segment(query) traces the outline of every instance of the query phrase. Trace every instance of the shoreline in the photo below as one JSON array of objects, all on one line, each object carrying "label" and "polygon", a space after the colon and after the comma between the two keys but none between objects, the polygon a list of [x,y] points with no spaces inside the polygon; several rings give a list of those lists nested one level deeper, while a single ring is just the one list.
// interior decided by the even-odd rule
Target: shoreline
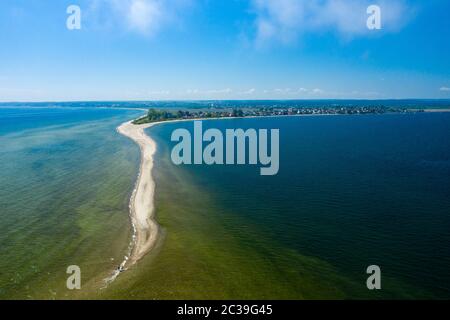
[{"label": "shoreline", "polygon": [[177,119],[165,121],[161,121],[137,125],[133,124],[133,120],[122,123],[116,130],[120,134],[128,138],[138,145],[140,149],[140,167],[138,177],[130,199],[129,208],[129,214],[133,231],[132,239],[128,248],[128,251],[120,265],[114,270],[111,276],[105,279],[106,286],[112,282],[123,272],[134,265],[154,248],[160,232],[159,226],[155,218],[154,198],[155,192],[155,183],[152,173],[154,165],[153,157],[156,151],[156,142],[143,131],[156,125],[168,123],[194,121],[230,119],[236,118],[208,118],[206,119]]},{"label": "shoreline", "polygon": [[150,251],[156,243],[160,232],[159,227],[154,216],[154,204],[155,182],[152,175],[153,165],[154,167],[153,156],[156,151],[156,143],[152,138],[145,134],[144,130],[160,123],[158,122],[140,125],[131,124],[133,120],[121,124],[117,129],[118,133],[128,138],[138,145],[140,149],[140,165],[138,177],[130,199],[129,208],[129,213],[133,231],[132,239],[128,249],[127,254],[122,262],[113,273],[113,275],[104,281],[108,284],[115,280],[121,272],[125,271],[130,267],[134,265]]}]

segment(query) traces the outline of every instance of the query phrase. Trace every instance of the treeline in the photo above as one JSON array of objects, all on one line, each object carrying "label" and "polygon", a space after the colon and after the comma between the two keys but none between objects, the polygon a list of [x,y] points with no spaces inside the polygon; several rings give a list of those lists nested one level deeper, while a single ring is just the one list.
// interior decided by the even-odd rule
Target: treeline
[{"label": "treeline", "polygon": [[173,119],[176,119],[176,117],[173,113],[163,110],[149,109],[147,115],[141,118],[134,121],[133,123],[136,124],[142,124],[154,122],[165,121]]},{"label": "treeline", "polygon": [[135,124],[143,124],[148,123],[165,121],[179,119],[189,119],[212,118],[235,117],[241,117],[245,116],[244,112],[240,109],[233,109],[229,111],[189,111],[185,110],[171,111],[165,110],[149,109],[147,115],[132,122]]},{"label": "treeline", "polygon": [[178,119],[195,119],[218,118],[249,117],[283,116],[298,115],[328,115],[326,114],[345,115],[372,114],[394,113],[423,112],[423,110],[411,110],[404,108],[399,108],[379,106],[334,106],[332,107],[295,108],[297,107],[281,108],[268,107],[258,108],[248,108],[243,110],[238,108],[218,110],[167,110],[149,109],[148,114],[134,122],[134,124],[140,124]]}]

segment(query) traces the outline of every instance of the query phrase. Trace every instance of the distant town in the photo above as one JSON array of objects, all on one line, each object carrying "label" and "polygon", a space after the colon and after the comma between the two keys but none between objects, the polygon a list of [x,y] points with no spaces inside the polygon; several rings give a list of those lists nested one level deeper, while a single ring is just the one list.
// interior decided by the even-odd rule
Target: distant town
[{"label": "distant town", "polygon": [[183,109],[179,110],[167,109],[149,109],[147,115],[132,122],[137,125],[146,123],[166,121],[182,119],[197,119],[220,118],[234,118],[257,117],[284,116],[309,115],[349,115],[372,114],[401,113],[423,112],[425,110],[401,108],[378,106],[371,107],[367,106],[330,106],[326,107],[280,107],[238,108],[213,108],[215,107],[200,109]]}]

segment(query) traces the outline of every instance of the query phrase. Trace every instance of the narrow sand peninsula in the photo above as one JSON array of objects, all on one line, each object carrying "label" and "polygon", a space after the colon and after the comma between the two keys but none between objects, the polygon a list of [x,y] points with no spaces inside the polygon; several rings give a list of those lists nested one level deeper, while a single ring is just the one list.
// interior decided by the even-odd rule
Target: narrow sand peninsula
[{"label": "narrow sand peninsula", "polygon": [[145,134],[144,130],[158,123],[153,123],[141,125],[134,125],[131,121],[123,124],[117,128],[118,132],[134,141],[139,145],[141,153],[141,162],[139,175],[130,202],[130,217],[132,222],[133,232],[133,239],[130,248],[129,254],[121,264],[111,278],[105,280],[109,282],[113,281],[118,275],[121,272],[133,265],[152,249],[156,242],[159,232],[159,227],[154,218],[154,201],[155,183],[152,176],[153,162],[153,156],[156,151],[156,144],[149,136]]}]

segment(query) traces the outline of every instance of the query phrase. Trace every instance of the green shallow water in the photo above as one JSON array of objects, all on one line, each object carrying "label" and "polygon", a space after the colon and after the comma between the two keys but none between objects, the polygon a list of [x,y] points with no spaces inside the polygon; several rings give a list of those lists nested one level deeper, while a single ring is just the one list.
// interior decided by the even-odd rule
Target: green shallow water
[{"label": "green shallow water", "polygon": [[[128,200],[137,173],[139,161],[138,148],[131,142],[116,133],[114,128],[125,120],[135,117],[142,112],[128,111],[36,109],[20,109],[16,110],[1,110],[0,117],[8,125],[2,126],[0,158],[1,179],[0,186],[0,299],[44,299],[77,297],[80,293],[66,290],[66,268],[70,265],[78,265],[81,269],[83,289],[95,294],[105,279],[122,260],[129,242],[130,230],[128,215]],[[14,121],[20,125],[8,128]]]}]

